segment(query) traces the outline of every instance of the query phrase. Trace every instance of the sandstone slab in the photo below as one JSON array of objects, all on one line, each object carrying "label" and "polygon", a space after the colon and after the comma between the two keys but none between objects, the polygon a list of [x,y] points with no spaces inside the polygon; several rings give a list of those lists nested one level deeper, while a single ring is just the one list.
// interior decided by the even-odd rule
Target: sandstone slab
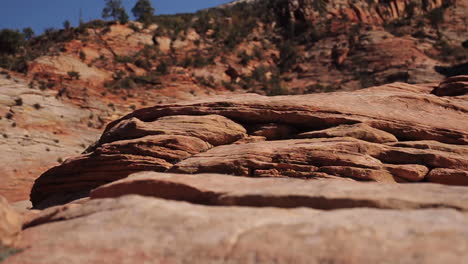
[{"label": "sandstone slab", "polygon": [[428,176],[428,180],[432,182],[450,185],[468,185],[468,173],[466,170],[448,169],[439,168],[431,171]]},{"label": "sandstone slab", "polygon": [[[90,190],[140,171],[174,172],[191,174],[204,173],[220,173],[251,177],[285,177],[315,179],[320,178],[343,178],[355,180],[399,183],[428,181],[445,182],[434,177],[427,177],[432,170],[443,169],[468,171],[468,123],[459,121],[468,118],[468,103],[458,97],[440,97],[430,94],[429,87],[397,83],[357,91],[293,96],[266,97],[252,94],[222,96],[140,109],[109,124],[98,142],[84,155],[70,159],[60,166],[50,169],[36,181],[31,194],[31,200],[35,206],[47,207],[87,196]],[[465,185],[465,181],[456,181],[461,185]]]},{"label": "sandstone slab", "polygon": [[113,198],[131,194],[135,194],[166,199],[184,201],[201,204],[223,206],[278,207],[288,208],[303,207],[326,210],[366,207],[370,208],[391,209],[454,208],[458,210],[468,211],[468,187],[450,187],[442,185],[423,183],[407,185],[401,184],[366,183],[349,181],[327,180],[310,181],[297,179],[279,178],[254,178],[240,177],[217,174],[203,174],[193,175],[145,172],[140,172],[123,179],[100,187],[91,192],[91,199]]},{"label": "sandstone slab", "polygon": [[50,208],[42,213],[23,233],[21,246],[26,250],[7,259],[5,264],[22,263],[48,264],[61,263],[198,263],[332,263],[464,263],[468,261],[468,215],[452,209],[395,210],[353,209],[325,211],[306,209],[251,208],[245,207],[209,207],[136,196],[125,196],[120,198],[92,200],[81,205]]},{"label": "sandstone slab", "polygon": [[432,91],[432,93],[438,96],[459,96],[463,95],[468,94],[468,75],[458,75],[460,76],[456,76],[448,78],[444,81],[436,88]]},{"label": "sandstone slab", "polygon": [[393,135],[384,131],[373,128],[365,124],[358,124],[354,125],[343,125],[328,129],[317,131],[302,133],[297,136],[300,138],[318,138],[341,137],[351,137],[371,142],[377,143],[398,142],[397,138]]}]

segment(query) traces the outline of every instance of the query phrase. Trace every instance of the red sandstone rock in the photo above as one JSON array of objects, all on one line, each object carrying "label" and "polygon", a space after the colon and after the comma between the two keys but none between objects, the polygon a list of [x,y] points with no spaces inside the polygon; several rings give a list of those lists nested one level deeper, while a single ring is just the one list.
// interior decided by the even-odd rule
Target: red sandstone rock
[{"label": "red sandstone rock", "polygon": [[308,209],[253,208],[247,207],[209,207],[135,196],[126,196],[121,198],[92,200],[81,205],[52,208],[43,212],[24,231],[20,245],[26,250],[7,259],[5,264],[78,263],[186,263],[319,263],[325,261],[339,263],[462,263],[468,262],[468,219],[465,213],[451,209],[393,210],[382,210],[366,208],[323,211]]},{"label": "red sandstone rock", "polygon": [[[110,182],[124,178],[135,172],[149,170],[161,172],[200,173],[222,173],[252,177],[332,178],[339,177],[362,181],[403,182],[432,181],[427,175],[431,169],[444,169],[468,171],[467,147],[468,131],[467,123],[458,121],[466,118],[466,102],[457,98],[440,98],[421,91],[428,91],[427,87],[402,84],[393,84],[352,92],[276,97],[265,97],[257,95],[230,96],[169,105],[162,105],[138,110],[110,124],[90,153],[68,160],[62,165],[49,170],[37,180],[31,194],[32,201],[36,207],[45,207],[87,196],[90,190]],[[465,185],[465,181],[457,181],[460,185]],[[315,137],[299,139],[297,137]]]},{"label": "red sandstone rock", "polygon": [[325,210],[364,207],[387,209],[416,209],[436,207],[456,208],[460,210],[468,210],[468,187],[449,187],[441,185],[423,183],[413,184],[399,184],[365,183],[349,181],[329,180],[310,181],[306,180],[282,178],[255,178],[239,177],[216,174],[201,174],[193,175],[147,172],[142,172],[131,175],[127,178],[99,187],[91,192],[91,199],[114,198],[131,194],[210,205],[262,207],[267,206],[288,208],[299,207],[306,207]]},{"label": "red sandstone rock", "polygon": [[427,178],[429,182],[431,182],[452,185],[468,185],[468,171],[466,170],[452,169],[440,168],[436,168],[438,169],[434,169],[428,174]]},{"label": "red sandstone rock", "polygon": [[316,138],[339,137],[351,137],[371,142],[377,143],[381,143],[394,142],[398,141],[395,136],[391,134],[381,130],[373,128],[365,124],[357,124],[355,125],[345,125],[339,126],[332,128],[319,131],[314,131],[310,132],[302,133],[297,136],[300,138]]},{"label": "red sandstone rock", "polygon": [[468,75],[460,75],[462,76],[457,76],[449,78],[444,81],[436,88],[432,91],[432,93],[438,96],[458,96],[468,94]]}]

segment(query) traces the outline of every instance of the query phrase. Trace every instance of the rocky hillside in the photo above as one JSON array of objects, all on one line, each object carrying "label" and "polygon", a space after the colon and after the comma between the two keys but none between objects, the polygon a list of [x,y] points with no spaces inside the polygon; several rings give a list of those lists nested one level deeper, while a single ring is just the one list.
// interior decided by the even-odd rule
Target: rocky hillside
[{"label": "rocky hillside", "polygon": [[78,78],[88,87],[106,86],[109,93],[138,94],[135,90],[144,87],[156,94],[161,87],[169,87],[177,91],[184,87],[196,95],[200,88],[239,90],[272,95],[288,93],[292,94],[322,91],[352,90],[399,81],[414,83],[440,82],[447,75],[463,74],[468,58],[466,30],[468,6],[467,1],[446,0],[393,0],[389,1],[293,0],[265,1],[238,1],[226,6],[201,11],[197,13],[154,17],[152,25],[132,22],[124,26],[113,22],[95,21],[83,24],[79,27],[48,31],[43,35],[30,40],[17,54],[1,60],[4,66],[26,73],[37,86],[52,89],[65,89]]},{"label": "rocky hillside", "polygon": [[25,201],[11,205],[0,199],[0,224],[0,257],[7,263],[84,263],[118,263],[352,263],[466,263],[468,258],[468,123],[459,120],[468,120],[468,76],[455,76],[437,86],[396,83],[356,91],[273,97],[252,94],[221,96],[143,108],[110,123],[98,141],[84,153],[48,170],[37,179],[31,193],[34,210],[29,210]]},{"label": "rocky hillside", "polygon": [[[229,5],[200,11],[196,13],[154,17],[153,22],[145,25],[134,21],[124,25],[113,22],[93,21],[74,28],[47,30],[45,34],[22,43],[5,53],[0,52],[1,79],[0,99],[0,132],[3,136],[4,154],[0,159],[11,167],[2,169],[4,177],[14,181],[1,181],[0,190],[11,200],[21,200],[27,198],[31,184],[40,171],[85,149],[107,123],[138,108],[220,94],[251,92],[266,95],[295,94],[352,90],[399,81],[411,83],[438,83],[444,76],[466,73],[467,51],[466,22],[467,1],[425,0],[363,1],[359,2],[335,0],[266,1],[236,1]],[[25,184],[11,183],[22,180]]]},{"label": "rocky hillside", "polygon": [[153,17],[151,23],[130,22],[124,25],[115,22],[93,21],[72,29],[52,30],[12,47],[0,42],[0,164],[0,262],[7,264],[120,263],[359,263],[468,264],[468,74],[467,24],[468,2],[459,0],[378,0],[359,1],[325,0],[240,1],[195,13]]}]

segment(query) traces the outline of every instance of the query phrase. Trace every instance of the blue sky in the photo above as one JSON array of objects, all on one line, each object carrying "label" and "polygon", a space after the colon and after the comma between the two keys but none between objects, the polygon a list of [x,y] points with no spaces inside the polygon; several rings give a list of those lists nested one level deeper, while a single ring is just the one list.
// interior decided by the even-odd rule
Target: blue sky
[{"label": "blue sky", "polygon": [[[81,8],[84,21],[101,18],[101,12],[104,6],[104,0],[1,0],[0,13],[0,29],[6,28],[21,29],[27,27],[32,27],[36,33],[40,33],[46,28],[52,27],[57,28],[62,28],[64,20],[69,20],[73,26],[77,26],[80,10]],[[225,3],[232,2],[229,0],[151,0],[156,10],[156,14],[168,14],[194,12],[200,9],[216,6]],[[122,0],[130,16],[131,14],[131,9],[138,0]]]}]

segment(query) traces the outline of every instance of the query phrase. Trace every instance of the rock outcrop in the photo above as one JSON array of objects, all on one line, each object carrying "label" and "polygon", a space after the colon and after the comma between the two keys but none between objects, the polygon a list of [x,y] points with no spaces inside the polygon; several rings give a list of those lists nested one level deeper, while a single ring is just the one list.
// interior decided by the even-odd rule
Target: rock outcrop
[{"label": "rock outcrop", "polygon": [[455,76],[447,79],[443,82],[436,88],[432,91],[432,93],[438,96],[462,96],[468,94],[468,75],[463,75],[461,76]]},{"label": "rock outcrop", "polygon": [[322,180],[312,181],[300,179],[276,178],[254,178],[231,176],[216,174],[200,174],[194,175],[148,172],[142,172],[131,175],[126,178],[100,187],[92,191],[90,196],[94,199],[113,198],[131,194],[172,200],[185,201],[197,204],[216,206],[280,207],[287,208],[305,207],[314,209],[329,210],[357,208],[364,207],[382,209],[396,209],[405,210],[414,209],[447,208],[468,211],[468,196],[466,187],[453,187],[424,183],[408,185],[400,184],[372,183],[365,183],[341,180]]},{"label": "rock outcrop", "polygon": [[[325,211],[301,208],[287,209],[269,207],[270,198],[264,200],[266,208],[230,206],[211,207],[138,196],[125,196],[120,198],[91,200],[81,205],[66,205],[45,210],[26,226],[21,244],[24,251],[7,259],[5,264],[28,263],[128,263],[272,263],[404,263],[426,264],[431,263],[466,263],[468,259],[468,216],[465,211],[442,208],[411,210],[381,210],[373,208],[362,208]],[[278,201],[272,198],[272,206]]]},{"label": "rock outcrop", "polygon": [[155,106],[138,110],[110,123],[98,141],[79,156],[70,159],[46,172],[37,179],[30,196],[35,210],[28,211],[26,202],[16,203],[23,215],[23,231],[14,246],[19,249],[8,255],[5,264],[49,263],[186,263],[417,263],[464,263],[468,261],[468,130],[466,122],[468,105],[465,96],[438,96],[431,93],[434,87],[396,83],[352,92],[271,97],[250,94],[225,96]]},{"label": "rock outcrop", "polygon": [[99,141],[83,155],[67,160],[61,165],[51,169],[36,180],[30,198],[36,207],[45,207],[87,197],[92,189],[123,178],[138,171],[172,172],[193,174],[202,173],[219,173],[250,177],[287,177],[307,179],[342,178],[358,181],[371,181],[391,183],[428,182],[456,185],[467,185],[468,158],[468,127],[466,121],[468,108],[465,99],[458,97],[440,97],[430,94],[431,87],[398,83],[352,92],[345,92],[296,96],[266,97],[253,94],[205,99],[199,101],[157,106],[138,110],[109,124]]}]

